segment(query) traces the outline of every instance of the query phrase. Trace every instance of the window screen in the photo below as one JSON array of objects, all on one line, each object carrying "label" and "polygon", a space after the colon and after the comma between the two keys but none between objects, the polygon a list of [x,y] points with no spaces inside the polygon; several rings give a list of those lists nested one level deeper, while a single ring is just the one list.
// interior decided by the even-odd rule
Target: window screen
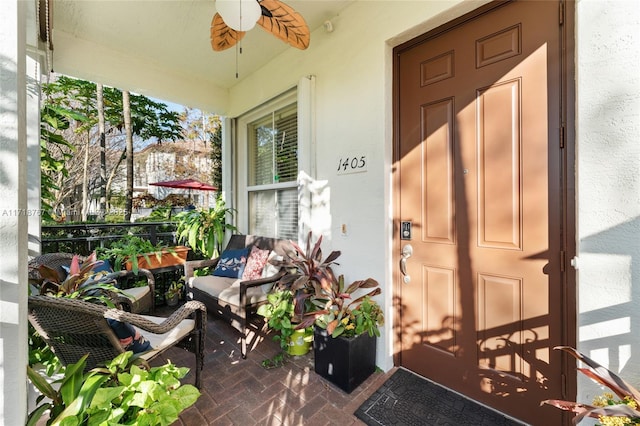
[{"label": "window screen", "polygon": [[250,225],[250,232],[257,235],[272,236],[279,238],[297,239],[298,197],[297,190],[298,154],[297,106],[292,104],[248,124],[249,148],[249,165],[248,169]]}]

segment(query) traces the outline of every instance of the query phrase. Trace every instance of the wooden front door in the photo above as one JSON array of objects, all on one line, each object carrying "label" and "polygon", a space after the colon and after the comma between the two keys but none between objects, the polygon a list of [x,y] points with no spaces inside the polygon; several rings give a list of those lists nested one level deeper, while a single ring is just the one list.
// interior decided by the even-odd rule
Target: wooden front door
[{"label": "wooden front door", "polygon": [[532,424],[551,425],[563,422],[560,410],[539,406],[540,400],[562,397],[563,360],[554,346],[567,343],[563,324],[564,294],[563,202],[561,126],[562,106],[561,84],[562,28],[559,1],[517,1],[497,6],[478,16],[406,44],[395,49],[395,124],[396,132],[394,180],[396,187],[395,235],[394,240],[400,329],[399,361],[402,366],[491,407]]}]

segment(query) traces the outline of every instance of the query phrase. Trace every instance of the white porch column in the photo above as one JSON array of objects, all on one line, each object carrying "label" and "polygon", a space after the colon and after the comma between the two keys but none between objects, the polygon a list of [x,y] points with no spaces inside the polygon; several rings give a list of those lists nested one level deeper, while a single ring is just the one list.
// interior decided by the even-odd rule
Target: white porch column
[{"label": "white porch column", "polygon": [[25,424],[27,412],[26,404],[27,324],[26,312],[27,300],[27,201],[27,182],[26,163],[27,159],[26,78],[26,42],[25,35],[27,2],[19,0],[4,0],[2,6],[3,11],[0,15],[0,250],[3,254],[3,260],[0,264],[0,424],[13,425]]}]

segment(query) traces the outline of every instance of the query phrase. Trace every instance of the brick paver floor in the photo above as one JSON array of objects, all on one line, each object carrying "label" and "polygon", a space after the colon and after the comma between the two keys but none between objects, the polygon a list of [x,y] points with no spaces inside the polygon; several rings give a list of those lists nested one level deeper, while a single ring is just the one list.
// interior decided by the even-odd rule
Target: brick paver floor
[{"label": "brick paver floor", "polygon": [[[270,335],[262,335],[254,339],[253,347],[245,360],[241,358],[237,332],[227,324],[209,314],[201,395],[195,405],[184,411],[175,425],[195,426],[200,425],[240,425],[244,426],[259,425],[364,425],[353,413],[395,370],[375,373],[349,395],[315,373],[313,367],[313,351],[304,356],[292,357],[283,366],[267,369],[262,367],[262,361],[280,352],[278,344],[273,342]],[[181,349],[175,348],[166,352],[163,358],[154,362],[160,364],[169,359],[176,365],[193,368],[194,358],[192,354]],[[194,377],[192,372],[184,379],[185,383],[193,383]],[[156,314],[160,316],[168,316],[165,308],[159,308]]]}]

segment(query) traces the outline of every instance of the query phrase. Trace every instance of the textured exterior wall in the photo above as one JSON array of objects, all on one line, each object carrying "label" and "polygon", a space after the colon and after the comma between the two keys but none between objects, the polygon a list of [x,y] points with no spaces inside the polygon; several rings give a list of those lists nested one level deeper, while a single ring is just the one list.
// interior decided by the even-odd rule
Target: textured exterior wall
[{"label": "textured exterior wall", "polygon": [[[392,47],[480,6],[480,2],[434,1],[425,2],[405,1],[355,2],[331,20],[334,30],[326,33],[322,28],[313,32],[309,49],[303,52],[292,49],[277,57],[260,71],[245,78],[231,90],[229,116],[238,116],[297,85],[302,78],[309,75],[316,76],[313,89],[312,140],[308,152],[315,153],[302,170],[308,177],[307,187],[316,189],[313,208],[330,214],[314,215],[312,226],[315,235],[323,234],[323,251],[341,250],[339,273],[343,273],[347,281],[371,277],[380,281],[387,314],[385,329],[378,345],[377,365],[386,370],[393,366],[393,330],[391,270],[391,220],[392,94]],[[340,157],[366,155],[367,167],[365,173],[337,174],[337,162]],[[245,165],[236,165],[238,171]],[[344,224],[347,233],[341,232]]]},{"label": "textured exterior wall", "polygon": [[[640,31],[640,2],[633,0],[581,0],[576,3],[576,82],[577,104],[576,108],[578,220],[578,310],[578,349],[636,385],[640,385],[640,212]],[[602,392],[587,380],[579,378],[579,402],[590,403],[594,395]]]},{"label": "textured exterior wall", "polygon": [[27,218],[27,141],[26,94],[27,90],[25,29],[26,2],[18,0],[3,1],[0,17],[0,249],[5,256],[0,266],[0,424],[9,425],[26,424],[26,379],[27,339]]}]

